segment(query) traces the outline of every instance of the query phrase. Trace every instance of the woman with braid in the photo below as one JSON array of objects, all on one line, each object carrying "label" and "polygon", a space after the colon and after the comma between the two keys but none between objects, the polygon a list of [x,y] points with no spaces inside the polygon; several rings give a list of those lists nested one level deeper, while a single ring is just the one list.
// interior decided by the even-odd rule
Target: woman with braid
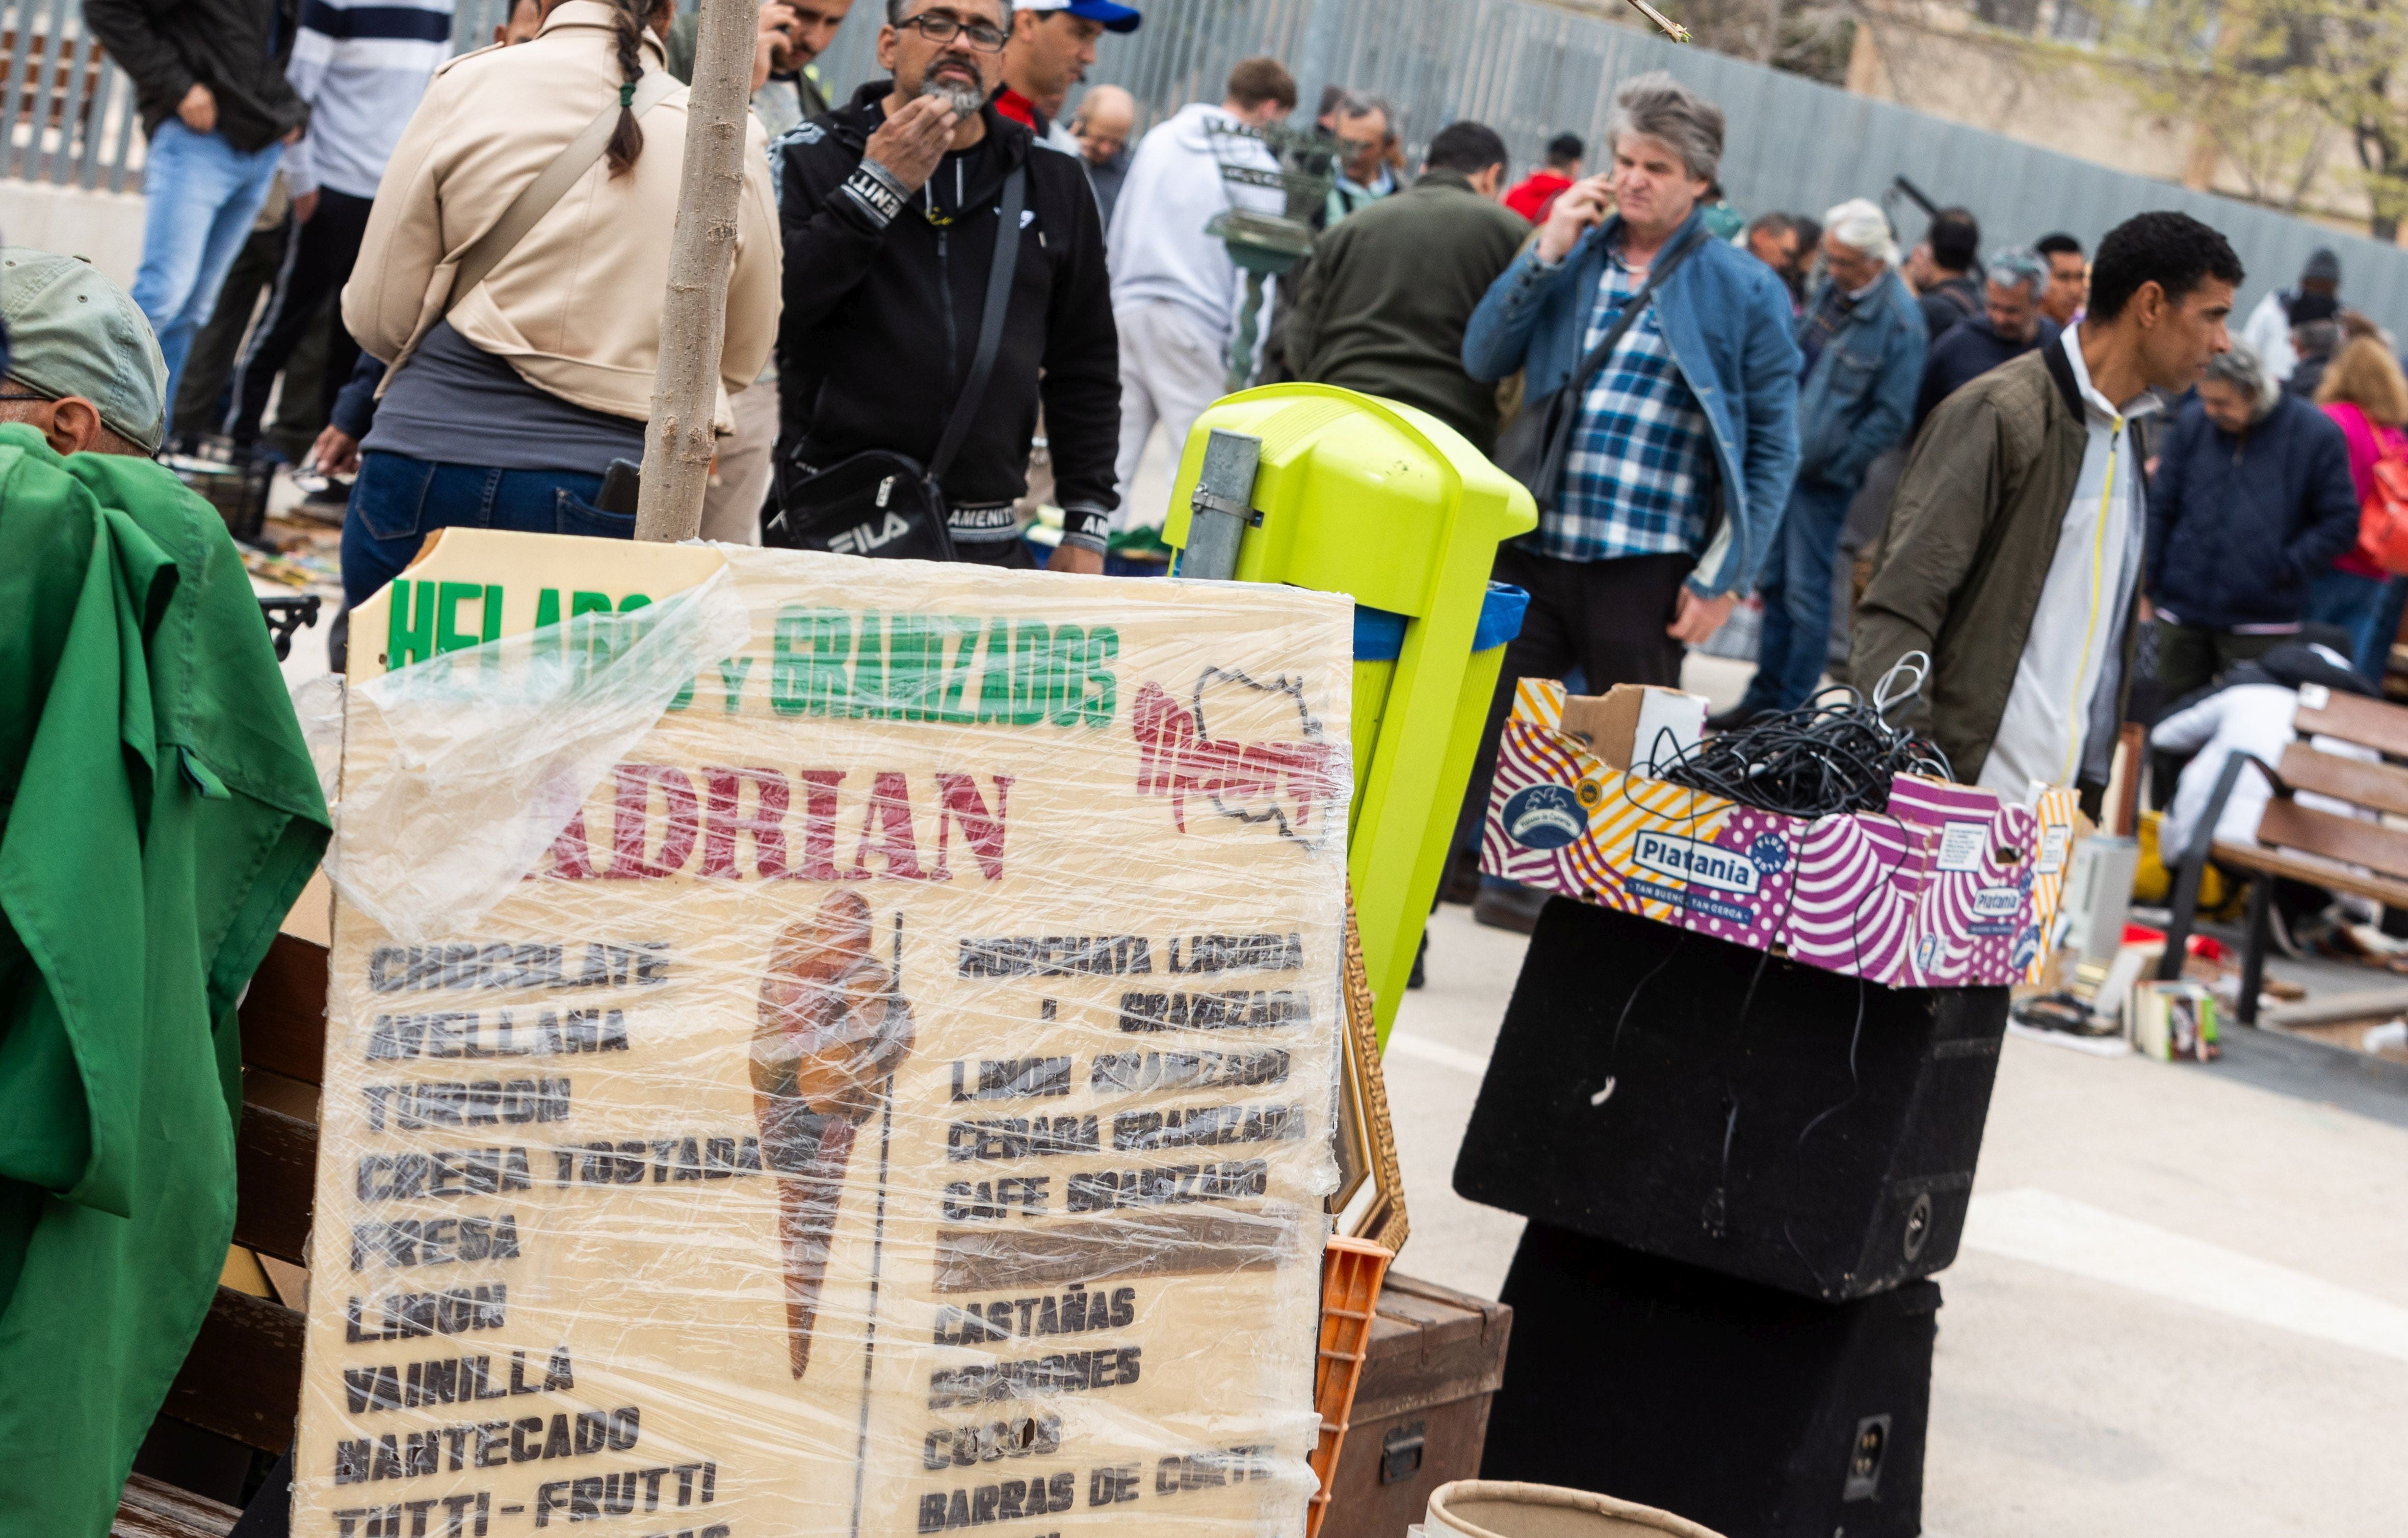
[{"label": "woman with braid", "polygon": [[[344,322],[366,351],[390,363],[347,514],[341,552],[347,603],[356,605],[388,582],[434,530],[452,524],[630,538],[634,517],[595,507],[610,460],[642,461],[686,135],[688,91],[666,74],[661,35],[673,16],[673,0],[551,0],[533,41],[459,56],[438,71],[387,165],[343,301]],[[736,251],[726,300],[717,431],[732,432],[725,396],[759,376],[778,330],[781,248],[762,128],[748,117]],[[504,214],[556,164],[575,178],[512,241]]]}]

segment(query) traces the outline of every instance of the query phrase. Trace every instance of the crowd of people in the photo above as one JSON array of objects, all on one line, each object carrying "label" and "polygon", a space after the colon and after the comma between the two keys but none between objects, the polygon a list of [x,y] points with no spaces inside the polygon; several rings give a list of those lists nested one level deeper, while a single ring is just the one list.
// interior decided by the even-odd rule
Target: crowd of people
[{"label": "crowd of people", "polygon": [[[1416,406],[1532,486],[1540,528],[1498,552],[1496,575],[1532,596],[1488,725],[1491,746],[1518,676],[1667,684],[1745,599],[1762,600],[1756,675],[1721,728],[1800,706],[1837,671],[1864,688],[1911,650],[1932,658],[1916,710],[1963,776],[2022,797],[2033,783],[2099,783],[2150,619],[2159,699],[2170,702],[2283,640],[2315,631],[2379,681],[2408,587],[2359,548],[2358,521],[2392,463],[2408,477],[2408,385],[2380,327],[2344,304],[2329,250],[2227,334],[2241,263],[2217,232],[2179,213],[2137,214],[2089,250],[2067,233],[1986,252],[1972,211],[1942,207],[1910,250],[1874,201],[1742,219],[1722,192],[1723,112],[1663,74],[1621,83],[1601,143],[1561,133],[1517,181],[1503,137],[1473,121],[1443,125],[1409,165],[1394,103],[1333,85],[1313,109],[1330,171],[1300,264],[1255,289],[1211,223],[1226,212],[1293,218],[1264,129],[1297,112],[1297,82],[1270,57],[1240,62],[1217,102],[1190,102],[1147,128],[1126,91],[1082,84],[1107,39],[1144,21],[1118,0],[890,0],[854,19],[852,0],[765,0],[760,14],[704,536],[790,539],[844,515],[868,464],[919,471],[952,559],[1072,572],[1161,572],[1163,506],[1140,505],[1137,472],[1157,431],[1178,450],[1200,411],[1243,380],[1323,381]],[[437,528],[456,524],[629,536],[633,511],[603,495],[611,463],[642,461],[696,36],[666,0],[523,0],[488,50],[450,58],[451,0],[202,0],[167,9],[89,0],[93,29],[134,79],[150,146],[146,241],[132,299],[154,333],[176,431],[211,418],[237,453],[265,453],[261,418],[280,374],[280,417],[320,408],[313,467],[347,477],[345,597],[367,597]],[[813,64],[844,26],[876,25],[880,78],[831,96]],[[1050,550],[1029,537],[1037,499],[1060,512]]]}]

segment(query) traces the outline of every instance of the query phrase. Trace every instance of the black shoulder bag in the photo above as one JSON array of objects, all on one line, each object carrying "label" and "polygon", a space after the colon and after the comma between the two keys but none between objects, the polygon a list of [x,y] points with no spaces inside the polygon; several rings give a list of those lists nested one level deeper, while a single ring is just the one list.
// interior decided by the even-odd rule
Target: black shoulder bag
[{"label": "black shoulder bag", "polygon": [[1598,346],[1583,358],[1570,378],[1562,387],[1525,403],[1522,411],[1499,437],[1494,458],[1497,464],[1529,489],[1541,512],[1552,511],[1557,503],[1572,435],[1587,385],[1672,272],[1708,238],[1701,233],[1678,249],[1658,259],[1647,280],[1624,307]]},{"label": "black shoulder bag", "polygon": [[781,511],[769,526],[794,548],[882,558],[951,561],[955,558],[941,478],[956,456],[975,417],[999,351],[1021,242],[1020,226],[1025,201],[1026,166],[1014,166],[1003,184],[996,249],[990,266],[981,329],[972,363],[935,453],[924,466],[906,454],[885,449],[864,450],[787,484],[781,464]]}]

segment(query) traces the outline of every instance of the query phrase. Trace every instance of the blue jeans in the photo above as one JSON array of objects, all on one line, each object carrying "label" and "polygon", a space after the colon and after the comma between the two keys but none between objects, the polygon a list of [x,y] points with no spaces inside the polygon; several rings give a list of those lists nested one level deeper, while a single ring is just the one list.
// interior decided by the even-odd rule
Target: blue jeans
[{"label": "blue jeans", "polygon": [[1796,483],[1757,583],[1765,605],[1756,672],[1739,708],[1756,711],[1789,709],[1804,704],[1814,692],[1828,655],[1834,561],[1849,506],[1857,490],[1801,478]]},{"label": "blue jeans", "polygon": [[248,153],[234,150],[221,134],[197,135],[171,115],[150,138],[143,178],[146,215],[143,253],[130,294],[155,332],[167,368],[166,395],[171,416],[179,379],[194,335],[213,312],[224,279],[266,197],[283,150],[280,143]]},{"label": "blue jeans", "polygon": [[2358,670],[2376,687],[2379,694],[2390,662],[2391,651],[2408,610],[2408,580],[2394,576],[2383,584],[2381,601],[2357,635],[2355,658]]},{"label": "blue jeans", "polygon": [[2337,627],[2350,634],[2352,664],[2379,688],[2401,615],[2401,597],[2408,592],[2408,584],[2395,578],[2388,581],[2330,567],[2312,581],[2305,618],[2309,622]]},{"label": "blue jeans", "polygon": [[416,555],[427,534],[446,527],[476,527],[509,531],[633,539],[635,517],[604,512],[591,506],[602,487],[602,477],[569,472],[516,470],[428,463],[384,451],[365,452],[346,514],[340,552],[346,605],[353,608],[388,584]]}]

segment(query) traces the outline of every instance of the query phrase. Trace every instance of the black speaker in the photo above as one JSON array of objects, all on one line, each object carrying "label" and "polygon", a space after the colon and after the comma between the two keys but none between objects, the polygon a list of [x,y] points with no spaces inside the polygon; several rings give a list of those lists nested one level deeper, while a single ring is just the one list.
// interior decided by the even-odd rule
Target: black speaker
[{"label": "black speaker", "polygon": [[1860,1297],[1945,1268],[1957,1249],[2007,1015],[2005,989],[1891,990],[1660,923],[1558,897],[1546,905],[1537,926],[1457,1160],[1454,1187],[1465,1197],[1609,1242],[1826,1301]]},{"label": "black speaker", "polygon": [[1930,1376],[1941,1289],[1928,1280],[1842,1304],[1820,1303],[1533,1223],[1526,1230],[1501,1294],[1514,1312],[1502,1387],[1493,1405],[1480,1476],[1589,1489],[1670,1511],[1734,1538],[1913,1538],[1919,1532]]}]

